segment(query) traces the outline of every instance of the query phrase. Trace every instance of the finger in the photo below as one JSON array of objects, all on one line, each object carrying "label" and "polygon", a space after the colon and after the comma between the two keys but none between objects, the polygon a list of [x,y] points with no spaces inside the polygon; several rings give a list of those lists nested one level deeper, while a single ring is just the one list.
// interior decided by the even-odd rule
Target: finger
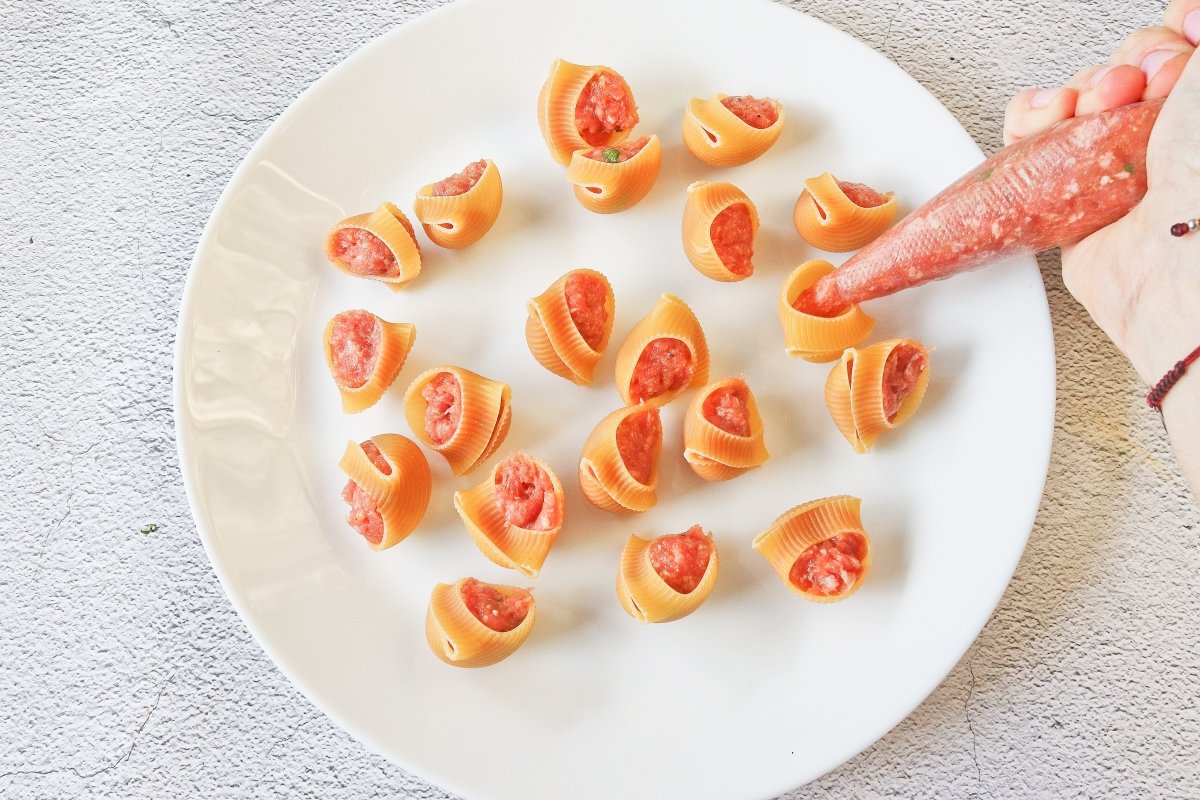
[{"label": "finger", "polygon": [[1005,113],[1004,142],[1008,144],[1038,132],[1074,115],[1078,91],[1073,88],[1063,87],[1043,89],[1027,89],[1017,94],[1009,103]]},{"label": "finger", "polygon": [[1155,99],[1167,96],[1175,86],[1190,59],[1191,54],[1180,53],[1166,60],[1149,81],[1143,95],[1143,99],[1148,100]]},{"label": "finger", "polygon": [[1134,31],[1114,52],[1109,63],[1116,65],[1133,65],[1141,69],[1146,75],[1146,89],[1143,94],[1143,99],[1165,96],[1173,86],[1187,59],[1179,57],[1190,55],[1194,48],[1188,40],[1168,27],[1152,27]]},{"label": "finger", "polygon": [[1076,105],[1075,114],[1079,116],[1111,109],[1136,102],[1142,99],[1146,86],[1145,75],[1140,68],[1130,65],[1104,65],[1086,69],[1077,74],[1068,85],[1079,84],[1079,98]]},{"label": "finger", "polygon": [[1200,0],[1172,0],[1165,11],[1164,18],[1164,26],[1180,35],[1193,46],[1200,46]]}]

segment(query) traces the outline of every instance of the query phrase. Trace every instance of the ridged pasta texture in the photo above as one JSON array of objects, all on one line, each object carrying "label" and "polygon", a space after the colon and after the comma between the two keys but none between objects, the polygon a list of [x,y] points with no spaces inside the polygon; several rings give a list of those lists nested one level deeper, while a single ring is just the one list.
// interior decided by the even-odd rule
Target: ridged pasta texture
[{"label": "ridged pasta texture", "polygon": [[[731,479],[763,464],[770,457],[764,442],[764,426],[754,397],[743,377],[733,377],[708,384],[696,394],[685,415],[684,434],[684,458],[698,476],[709,481],[722,481]],[[729,430],[737,426],[728,421],[733,417],[746,424],[747,431],[745,435]],[[709,399],[732,394],[737,398],[730,404],[709,403]]]},{"label": "ridged pasta texture", "polygon": [[[709,367],[709,352],[706,338],[699,322],[691,308],[677,296],[668,293],[661,296],[652,310],[633,327],[620,346],[616,358],[615,372],[617,388],[623,402],[630,405],[654,399],[662,404],[668,403],[686,389],[707,383]],[[683,344],[689,355],[692,372],[690,379],[679,385],[668,385],[661,392],[644,397],[639,396],[634,383],[663,365],[649,361],[653,356],[653,347],[645,362],[640,361],[649,347],[658,340],[674,340]]]},{"label": "ridged pasta texture", "polygon": [[[590,384],[596,367],[606,351],[611,335],[615,311],[615,299],[611,285],[603,274],[589,269],[578,269],[564,274],[542,293],[527,303],[526,340],[531,353],[540,364],[552,373],[578,384]],[[602,283],[605,295],[604,310],[606,319],[602,336],[595,348],[588,344],[572,317],[566,291],[567,284],[574,275],[588,276]]]},{"label": "ridged pasta texture", "polygon": [[710,596],[717,579],[719,568],[717,547],[710,534],[706,534],[711,547],[708,563],[701,578],[692,591],[683,593],[670,586],[656,570],[651,559],[651,548],[658,539],[648,541],[632,534],[623,549],[617,573],[616,588],[618,599],[623,609],[633,618],[644,623],[662,623],[678,620],[692,613]]},{"label": "ridged pasta texture", "polygon": [[753,263],[749,264],[748,269],[736,270],[724,262],[713,239],[713,224],[721,213],[732,206],[742,203],[747,209],[750,225],[750,244],[752,248],[759,226],[759,217],[755,205],[742,190],[728,182],[697,181],[688,186],[682,225],[682,241],[685,254],[692,265],[700,272],[711,279],[723,282],[734,282],[743,280],[753,274]]},{"label": "ridged pasta texture", "polygon": [[388,475],[378,469],[357,441],[348,442],[338,467],[372,499],[383,521],[383,536],[379,543],[367,542],[375,550],[384,550],[402,541],[417,527],[426,512],[432,491],[431,475],[427,460],[417,445],[406,437],[396,434],[379,434],[368,440],[374,443],[392,470]]},{"label": "ridged pasta texture", "polygon": [[887,193],[885,203],[872,207],[861,207],[850,199],[832,174],[828,172],[805,181],[805,189],[799,197],[794,210],[794,225],[804,239],[814,246],[830,252],[844,252],[863,247],[883,233],[895,220],[897,205],[893,193]]},{"label": "ridged pasta texture", "polygon": [[[504,440],[511,424],[511,389],[507,384],[492,380],[458,366],[439,366],[426,371],[414,379],[407,390],[403,402],[405,415],[410,428],[421,442],[444,457],[455,476],[469,473],[491,456]],[[444,442],[434,441],[427,428],[426,410],[428,405],[422,391],[437,376],[444,373],[450,375],[457,384],[459,393],[459,422],[452,435]]]},{"label": "ridged pasta texture", "polygon": [[[835,424],[857,453],[866,453],[872,448],[879,436],[906,423],[915,413],[925,394],[930,376],[929,347],[914,339],[891,339],[862,349],[848,348],[828,376],[824,391],[825,403]],[[898,408],[890,415],[885,407],[887,384],[897,381],[888,368],[889,357],[901,346],[919,352],[923,365],[914,383],[899,401]]]},{"label": "ridged pasta texture", "polygon": [[719,93],[708,99],[692,98],[683,116],[682,135],[686,148],[697,158],[710,166],[727,167],[745,164],[761,155],[775,143],[781,134],[785,121],[783,108],[777,101],[769,100],[779,115],[774,123],[764,128],[753,127],[735,114],[721,102],[729,95]]},{"label": "ridged pasta texture", "polygon": [[813,363],[829,362],[838,359],[846,348],[856,346],[867,338],[875,324],[875,320],[864,312],[858,304],[848,306],[835,316],[823,317],[799,311],[793,306],[798,296],[825,275],[834,271],[834,266],[829,261],[814,259],[801,264],[787,278],[781,288],[778,301],[778,310],[784,335],[785,349],[788,354]]},{"label": "ridged pasta texture", "polygon": [[418,190],[414,203],[414,213],[432,242],[444,248],[460,248],[474,243],[490,230],[499,215],[503,200],[503,188],[500,173],[494,162],[485,159],[486,167],[476,183],[463,193],[454,195],[438,196],[433,195],[434,184],[427,184]]},{"label": "ridged pasta texture", "polygon": [[[327,363],[341,396],[343,411],[347,413],[357,413],[374,405],[392,384],[400,373],[415,340],[416,330],[413,324],[388,322],[369,312],[359,310],[355,312],[343,312],[330,319],[323,334],[324,350]],[[374,366],[365,382],[357,386],[351,386],[338,379],[337,355],[333,347],[333,332],[338,319],[345,313],[356,313],[369,314],[375,321],[378,333],[378,348],[374,355]]]},{"label": "ridged pasta texture", "polygon": [[539,94],[537,105],[538,124],[551,156],[556,162],[564,166],[568,164],[574,152],[585,148],[602,147],[619,144],[629,136],[631,129],[617,131],[589,142],[584,139],[577,124],[576,117],[577,102],[591,79],[599,73],[606,73],[612,76],[631,98],[632,93],[624,79],[612,68],[601,65],[588,66],[570,63],[560,58],[556,60]]},{"label": "ridged pasta texture", "polygon": [[659,174],[662,157],[661,143],[657,135],[650,135],[645,145],[629,159],[612,163],[587,156],[594,148],[580,149],[572,154],[566,176],[574,188],[575,198],[589,211],[606,214],[624,211],[641,201],[651,190]]},{"label": "ridged pasta texture", "polygon": [[[333,226],[326,238],[326,256],[339,270],[351,276],[381,281],[395,291],[400,291],[420,273],[422,264],[421,254],[413,226],[401,209],[389,202],[384,202],[375,211],[351,216]],[[390,251],[396,262],[397,272],[393,275],[368,275],[354,272],[336,252],[336,242],[339,231],[347,228],[358,229],[374,236]]]},{"label": "ridged pasta texture", "polygon": [[[603,418],[590,433],[583,446],[578,475],[582,491],[589,502],[602,510],[613,512],[629,511],[640,512],[650,509],[658,502],[656,492],[662,443],[661,418],[657,404],[651,403],[646,405],[620,408]],[[644,483],[633,476],[620,451],[617,437],[625,432],[620,425],[627,420],[643,414],[650,414],[657,425],[658,437],[649,443],[650,456],[649,473]]]},{"label": "ridged pasta texture", "polygon": [[[768,529],[754,539],[752,546],[768,563],[792,593],[821,604],[844,600],[858,590],[867,577],[871,564],[871,550],[869,537],[862,526],[860,513],[861,499],[852,496],[841,495],[814,500],[794,507],[775,520]],[[865,540],[866,553],[860,564],[860,573],[842,592],[832,594],[803,590],[791,580],[792,571],[797,561],[809,548],[844,534],[858,534]]]},{"label": "ridged pasta texture", "polygon": [[482,623],[470,610],[463,598],[463,584],[472,579],[464,578],[453,584],[438,583],[432,590],[426,617],[426,639],[432,652],[442,661],[456,667],[474,668],[492,665],[508,657],[526,641],[535,623],[536,609],[532,595],[528,590],[510,586],[478,583],[504,593],[519,592],[528,596],[528,612],[523,621],[514,629],[503,632],[493,630]]}]

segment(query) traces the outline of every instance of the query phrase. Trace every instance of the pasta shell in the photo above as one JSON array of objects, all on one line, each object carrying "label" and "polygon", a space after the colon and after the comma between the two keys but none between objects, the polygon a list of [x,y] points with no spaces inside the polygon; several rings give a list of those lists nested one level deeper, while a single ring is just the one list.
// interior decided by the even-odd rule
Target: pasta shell
[{"label": "pasta shell", "polygon": [[[730,479],[764,463],[769,456],[764,443],[763,424],[753,394],[742,377],[724,379],[707,385],[696,394],[685,415],[684,438],[684,458],[699,477],[710,481],[721,481]],[[721,428],[705,415],[706,400],[716,392],[729,389],[744,391],[746,398],[745,406],[748,435],[742,435]]]},{"label": "pasta shell", "polygon": [[[657,502],[658,469],[662,443],[661,422],[658,404],[652,403],[647,406],[625,407],[612,412],[600,421],[587,438],[583,447],[579,469],[579,481],[585,497],[596,507],[609,512],[629,511],[640,512],[652,508]],[[647,481],[643,483],[634,477],[622,456],[618,444],[618,429],[625,420],[640,414],[651,414],[658,431],[657,440],[653,443]]]},{"label": "pasta shell", "polygon": [[[763,556],[791,591],[811,601],[825,603],[844,600],[858,590],[870,570],[872,555],[869,538],[862,526],[860,514],[861,499],[844,495],[811,501],[793,508],[775,520],[770,527],[752,542],[753,549]],[[865,550],[856,579],[838,593],[830,594],[803,590],[792,581],[791,574],[796,561],[812,546],[846,533],[859,534],[865,541]]]},{"label": "pasta shell", "polygon": [[573,184],[575,197],[588,210],[597,213],[615,213],[628,209],[644,198],[652,188],[660,171],[662,155],[661,143],[656,135],[650,135],[641,149],[627,160],[613,163],[588,157],[592,149],[577,150],[571,157],[566,176],[568,181]]},{"label": "pasta shell", "polygon": [[500,174],[494,162],[484,159],[486,167],[476,183],[463,194],[444,196],[434,196],[433,191],[434,184],[428,184],[420,188],[414,201],[414,213],[432,242],[444,248],[460,248],[475,242],[490,230],[499,215],[503,199],[503,189]]},{"label": "pasta shell", "polygon": [[[870,450],[880,435],[903,425],[916,411],[924,397],[930,376],[929,348],[913,339],[894,339],[877,343],[861,350],[847,349],[828,377],[825,388],[825,402],[834,422],[856,452],[864,453]],[[889,358],[896,349],[903,346],[910,353],[920,353],[919,372],[913,385],[892,415],[887,414],[885,392]]]},{"label": "pasta shell", "polygon": [[[663,294],[649,314],[637,323],[623,341],[617,354],[615,370],[617,389],[623,401],[628,405],[655,399],[665,404],[689,387],[702,385],[708,381],[709,355],[707,343],[699,322],[690,308],[679,298],[671,294]],[[643,354],[651,344],[661,339],[675,340],[683,344],[689,353],[692,375],[681,383],[673,385],[681,374],[675,375],[671,384],[657,394],[650,389],[641,390],[634,384],[639,375],[638,366]]]},{"label": "pasta shell", "polygon": [[503,632],[493,630],[485,625],[470,610],[463,598],[463,585],[474,579],[461,579],[454,584],[438,583],[432,591],[426,617],[426,640],[434,654],[444,662],[453,666],[472,668],[492,665],[508,657],[520,647],[528,637],[535,622],[536,610],[533,598],[529,591],[515,587],[487,584],[483,585],[505,593],[521,592],[528,597],[528,611],[524,619],[516,628]]},{"label": "pasta shell", "polygon": [[631,102],[633,97],[627,83],[616,71],[604,65],[584,66],[557,59],[538,96],[538,119],[539,127],[551,155],[558,164],[567,165],[576,150],[615,145],[625,140],[636,121],[636,106],[631,124],[624,129],[593,137],[591,141],[585,140],[576,122],[576,106],[591,78],[603,73],[610,75],[624,91]]},{"label": "pasta shell", "polygon": [[691,592],[681,593],[666,582],[654,568],[650,555],[655,540],[646,540],[634,535],[629,538],[622,552],[616,580],[617,595],[622,608],[635,619],[644,623],[663,623],[683,618],[695,610],[707,599],[715,585],[719,568],[717,547],[708,534],[711,548],[708,564],[700,580]]},{"label": "pasta shell", "polygon": [[391,468],[391,473],[384,475],[372,462],[359,443],[352,441],[348,443],[338,467],[373,500],[383,521],[383,535],[380,543],[367,542],[375,550],[387,549],[406,538],[417,526],[425,514],[431,494],[431,476],[427,460],[416,444],[406,437],[396,434],[381,434],[370,438]]},{"label": "pasta shell", "polygon": [[810,260],[797,267],[784,282],[779,295],[778,308],[784,334],[785,348],[788,354],[815,363],[832,361],[838,358],[846,348],[856,346],[868,337],[876,321],[864,312],[859,305],[853,303],[834,317],[822,317],[799,311],[793,305],[801,293],[816,283],[820,278],[834,270],[833,264],[823,260]]},{"label": "pasta shell", "polygon": [[[326,239],[326,256],[338,269],[349,275],[381,281],[398,292],[421,271],[421,253],[412,225],[404,213],[392,203],[384,202],[373,212],[351,216],[337,223],[330,231]],[[395,275],[373,275],[356,273],[337,252],[337,241],[339,232],[348,228],[360,229],[374,236],[386,246],[395,259],[397,270]]]},{"label": "pasta shell", "polygon": [[[454,366],[441,366],[426,371],[416,378],[406,391],[403,403],[406,418],[411,429],[420,441],[445,458],[455,476],[470,472],[494,453],[506,436],[511,422],[510,387],[506,384],[491,380],[463,368]],[[428,401],[421,395],[427,384],[443,372],[452,375],[458,386],[461,411],[457,427],[452,435],[443,443],[434,442],[427,429],[425,416]]]},{"label": "pasta shell", "polygon": [[713,280],[725,282],[741,281],[753,274],[753,265],[748,259],[745,267],[739,270],[726,266],[718,252],[719,245],[714,245],[713,224],[721,213],[738,204],[744,205],[748,212],[750,226],[751,250],[759,227],[759,219],[757,209],[743,191],[728,182],[697,181],[688,186],[682,226],[682,237],[685,254],[696,269]]},{"label": "pasta shell", "polygon": [[472,489],[454,493],[454,505],[476,544],[486,557],[500,566],[517,570],[527,576],[537,576],[562,527],[565,505],[564,491],[556,475],[545,463],[523,455],[544,472],[552,485],[553,508],[551,525],[545,528],[523,527],[509,523],[500,504],[497,487],[499,476],[507,461],[497,464],[487,479]]},{"label": "pasta shell", "polygon": [[[326,360],[341,395],[343,410],[348,413],[356,413],[374,405],[391,385],[401,370],[415,340],[416,330],[414,325],[407,323],[392,323],[366,311],[357,310],[338,314],[328,322],[324,332],[324,349]],[[347,314],[365,314],[374,320],[379,335],[374,367],[364,383],[352,387],[339,379],[334,346],[334,331],[338,320]]]},{"label": "pasta shell", "polygon": [[708,99],[692,98],[684,114],[682,126],[683,140],[687,148],[696,158],[712,166],[727,167],[745,164],[761,155],[774,144],[781,134],[784,123],[783,107],[777,101],[771,100],[778,114],[776,121],[767,128],[755,128],[740,118],[721,102],[729,96],[719,93]]},{"label": "pasta shell", "polygon": [[[548,370],[577,384],[587,384],[592,381],[596,367],[606,351],[611,334],[615,310],[615,300],[611,285],[602,273],[588,269],[578,269],[567,273],[554,282],[544,293],[526,303],[529,314],[526,326],[526,337],[529,348],[537,361]],[[588,344],[571,316],[567,295],[568,283],[577,275],[600,281],[605,293],[604,309],[606,318],[602,336],[595,349]]]},{"label": "pasta shell", "polygon": [[896,215],[897,205],[893,193],[887,193],[885,202],[881,205],[867,208],[858,205],[847,196],[836,177],[827,172],[819,176],[808,179],[794,209],[794,224],[803,238],[815,247],[832,252],[843,252],[860,248],[876,238],[891,225]]}]

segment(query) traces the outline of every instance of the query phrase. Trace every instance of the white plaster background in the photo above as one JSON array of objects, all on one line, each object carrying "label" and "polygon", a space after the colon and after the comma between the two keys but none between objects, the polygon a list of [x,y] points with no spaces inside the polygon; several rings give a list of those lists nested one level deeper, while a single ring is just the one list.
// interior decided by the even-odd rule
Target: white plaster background
[{"label": "white plaster background", "polygon": [[[189,514],[175,458],[170,391],[175,320],[191,255],[214,201],[249,146],[298,93],[363,42],[441,2],[365,0],[0,0],[0,796],[7,798],[124,797],[446,798],[445,794],[368,752],[329,722],[272,666],[233,611],[206,560]],[[1046,493],[1029,547],[996,614],[960,664],[924,704],[880,742],[836,771],[786,798],[1200,797],[1200,546],[1200,517],[1134,375],[1062,287],[1055,257],[1043,257],[1059,363],[1057,425]],[[1004,100],[1023,85],[1060,83],[1083,63],[1102,59],[1129,29],[1158,20],[1163,0],[989,0],[794,0],[788,4],[842,28],[890,56],[940,98],[988,152],[998,149]]]}]

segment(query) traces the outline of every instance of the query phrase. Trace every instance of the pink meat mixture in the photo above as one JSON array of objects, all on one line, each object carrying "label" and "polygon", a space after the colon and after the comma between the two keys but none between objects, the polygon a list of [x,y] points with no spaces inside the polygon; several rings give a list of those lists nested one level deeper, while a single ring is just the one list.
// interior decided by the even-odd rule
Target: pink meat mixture
[{"label": "pink meat mixture", "polygon": [[598,147],[584,153],[585,158],[611,163],[622,163],[631,159],[641,151],[649,141],[649,136],[644,136],[629,143],[608,147]]},{"label": "pink meat mixture", "polygon": [[584,87],[576,103],[575,121],[578,132],[585,142],[593,146],[602,146],[612,134],[632,129],[639,120],[634,98],[620,78],[611,72],[601,71],[593,76]]},{"label": "pink meat mixture", "polygon": [[694,374],[694,366],[691,351],[681,340],[673,338],[660,338],[651,341],[642,352],[633,370],[630,386],[630,397],[633,403],[639,403],[666,393],[682,389],[690,383]]},{"label": "pink meat mixture", "polygon": [[468,578],[462,583],[461,592],[463,600],[469,611],[487,627],[495,632],[508,632],[519,626],[528,615],[532,596],[525,590],[499,587],[479,581],[473,578]]},{"label": "pink meat mixture", "polygon": [[863,563],[867,554],[867,543],[865,537],[855,532],[846,532],[809,546],[794,562],[789,574],[789,581],[802,591],[828,597],[840,595],[855,586],[863,575]]},{"label": "pink meat mixture", "polygon": [[525,454],[516,453],[503,460],[495,473],[496,503],[508,524],[525,529],[545,531],[560,525],[561,513],[552,481],[546,471]]},{"label": "pink meat mixture", "polygon": [[462,171],[433,184],[431,192],[434,197],[461,195],[473,188],[483,175],[487,167],[486,161],[481,160],[467,165]]},{"label": "pink meat mixture", "polygon": [[718,428],[733,435],[746,437],[750,436],[749,392],[744,383],[718,388],[708,395],[703,402],[702,411],[704,418]]},{"label": "pink meat mixture", "polygon": [[628,416],[618,426],[616,432],[616,442],[619,455],[626,468],[635,480],[644,485],[649,485],[657,456],[661,447],[662,431],[660,415],[656,408]]},{"label": "pink meat mixture", "polygon": [[862,208],[874,208],[885,204],[889,200],[888,196],[865,184],[842,181],[838,182],[839,187],[851,202]]},{"label": "pink meat mixture", "polygon": [[364,385],[374,372],[380,354],[382,331],[377,317],[366,311],[354,310],[340,313],[335,317],[328,344],[331,356],[334,376],[339,386],[356,389]]},{"label": "pink meat mixture", "polygon": [[779,113],[774,101],[765,98],[761,99],[750,96],[731,96],[725,98],[721,101],[724,106],[748,125],[757,129],[765,129],[776,123],[779,117]]},{"label": "pink meat mixture", "polygon": [[362,228],[346,227],[338,230],[334,233],[332,247],[333,255],[344,264],[351,273],[362,276],[387,277],[395,277],[401,273],[394,253],[378,236]]},{"label": "pink meat mixture", "polygon": [[712,541],[697,524],[684,533],[661,536],[654,540],[648,549],[651,566],[667,585],[680,594],[689,594],[698,586],[706,571],[711,558]]},{"label": "pink meat mixture", "polygon": [[927,365],[927,356],[921,348],[907,344],[899,344],[889,355],[884,365],[883,380],[883,399],[884,413],[889,421],[893,420],[905,399],[912,393]]},{"label": "pink meat mixture", "polygon": [[462,415],[462,387],[454,374],[443,372],[435,375],[422,390],[422,396],[427,404],[425,412],[425,431],[431,441],[439,445],[449,442],[459,427]]},{"label": "pink meat mixture", "polygon": [[[377,504],[355,481],[349,480],[342,491],[343,500],[348,503],[350,507],[347,518],[348,524],[356,530],[369,542],[377,545],[382,541],[384,533],[384,523]],[[389,476],[392,472],[392,468],[373,441],[367,440],[360,444],[364,452],[381,474]]]},{"label": "pink meat mixture", "polygon": [[729,206],[716,215],[710,227],[710,236],[714,250],[724,266],[736,275],[749,275],[754,271],[752,262],[754,230],[749,209],[745,203],[736,203]]},{"label": "pink meat mixture", "polygon": [[604,337],[609,321],[606,305],[608,295],[604,281],[598,277],[587,273],[575,272],[570,275],[565,284],[564,291],[570,317],[586,343],[594,350],[598,349]]}]

